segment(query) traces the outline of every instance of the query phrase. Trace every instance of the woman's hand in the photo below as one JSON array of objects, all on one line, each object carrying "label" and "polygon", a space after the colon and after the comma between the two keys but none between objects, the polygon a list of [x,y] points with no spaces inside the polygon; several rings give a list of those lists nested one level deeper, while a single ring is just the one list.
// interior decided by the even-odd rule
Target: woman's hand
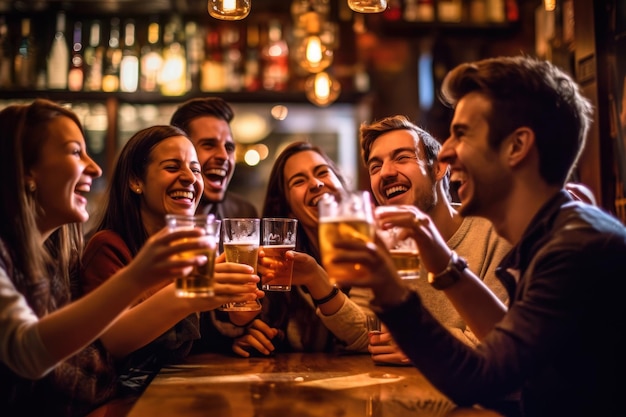
[{"label": "woman's hand", "polygon": [[179,229],[172,231],[165,227],[150,237],[127,267],[129,277],[136,282],[140,289],[144,291],[159,285],[163,285],[166,280],[173,281],[176,277],[187,276],[195,266],[203,265],[208,260],[203,256],[189,258],[176,255],[182,252],[199,250],[211,247],[214,243],[206,236],[202,235],[202,230],[193,228],[187,229]]},{"label": "woman's hand", "polygon": [[259,353],[266,356],[271,354],[276,349],[272,342],[272,340],[278,336],[281,340],[283,336],[280,330],[271,327],[260,319],[255,319],[247,329],[246,334],[234,340],[232,347],[233,352],[243,357],[250,357],[254,353]]},{"label": "woman's hand", "polygon": [[369,341],[368,350],[371,354],[372,360],[378,364],[387,364],[407,366],[411,364],[410,360],[406,356],[395,343],[391,335],[386,327],[382,325],[382,330],[380,334],[374,334],[369,336]]},{"label": "woman's hand", "polygon": [[[214,286],[214,296],[210,297],[200,297],[187,299],[190,306],[194,311],[206,311],[214,309],[224,304],[235,302],[240,302],[251,301],[264,297],[264,292],[258,289],[257,285],[259,278],[254,272],[253,268],[248,265],[235,263],[223,262],[215,265]],[[253,318],[249,317],[247,323]]]}]

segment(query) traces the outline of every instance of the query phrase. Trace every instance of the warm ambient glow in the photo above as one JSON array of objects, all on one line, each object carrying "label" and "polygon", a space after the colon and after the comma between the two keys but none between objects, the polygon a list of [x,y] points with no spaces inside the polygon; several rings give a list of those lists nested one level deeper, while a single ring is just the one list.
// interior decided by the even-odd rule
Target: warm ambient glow
[{"label": "warm ambient glow", "polygon": [[338,98],[341,91],[341,87],[338,81],[327,73],[325,72],[320,72],[308,78],[305,84],[305,92],[308,99],[314,104],[321,107],[325,107],[333,103]]},{"label": "warm ambient glow", "polygon": [[544,0],[544,6],[546,11],[554,11],[556,7],[556,0]]},{"label": "warm ambient glow", "polygon": [[312,73],[317,73],[322,71],[329,67],[333,60],[333,51],[324,44],[319,36],[316,35],[312,35],[305,38],[301,46],[302,51],[295,51],[298,57],[298,63],[305,71]]},{"label": "warm ambient glow", "polygon": [[363,13],[379,13],[384,12],[387,8],[387,0],[348,0],[348,5],[350,9],[356,12]]},{"label": "warm ambient glow", "polygon": [[251,0],[208,0],[208,11],[211,16],[217,19],[231,21],[244,19],[250,13],[251,5]]}]

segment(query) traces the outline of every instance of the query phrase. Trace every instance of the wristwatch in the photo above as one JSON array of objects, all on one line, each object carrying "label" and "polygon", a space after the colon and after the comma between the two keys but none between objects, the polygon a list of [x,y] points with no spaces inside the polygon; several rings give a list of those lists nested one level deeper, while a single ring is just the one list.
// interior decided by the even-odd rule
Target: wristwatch
[{"label": "wristwatch", "polygon": [[459,280],[463,270],[467,268],[468,265],[466,260],[458,255],[455,251],[451,251],[451,257],[447,266],[444,270],[436,274],[429,272],[428,275],[428,281],[432,286],[434,288],[438,290],[443,290],[451,286]]}]

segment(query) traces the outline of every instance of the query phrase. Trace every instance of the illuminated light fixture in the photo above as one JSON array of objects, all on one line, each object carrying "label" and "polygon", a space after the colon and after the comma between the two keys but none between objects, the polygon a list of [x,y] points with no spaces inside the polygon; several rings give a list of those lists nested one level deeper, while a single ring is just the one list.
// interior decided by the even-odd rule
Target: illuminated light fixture
[{"label": "illuminated light fixture", "polygon": [[305,83],[305,92],[309,101],[318,106],[325,107],[331,104],[339,97],[341,90],[340,83],[326,72],[320,72],[309,77]]},{"label": "illuminated light fixture", "polygon": [[356,12],[363,13],[380,13],[384,12],[387,8],[387,0],[348,0],[348,5],[350,9]]},{"label": "illuminated light fixture", "polygon": [[310,35],[305,38],[296,53],[299,58],[298,61],[298,65],[308,72],[313,73],[321,72],[330,66],[333,60],[333,51],[324,44],[319,36],[315,35]]},{"label": "illuminated light fixture", "polygon": [[556,7],[556,0],[544,0],[544,6],[546,11],[554,11]]},{"label": "illuminated light fixture", "polygon": [[251,0],[208,0],[208,11],[211,16],[217,19],[231,21],[244,19],[250,13],[251,5]]}]

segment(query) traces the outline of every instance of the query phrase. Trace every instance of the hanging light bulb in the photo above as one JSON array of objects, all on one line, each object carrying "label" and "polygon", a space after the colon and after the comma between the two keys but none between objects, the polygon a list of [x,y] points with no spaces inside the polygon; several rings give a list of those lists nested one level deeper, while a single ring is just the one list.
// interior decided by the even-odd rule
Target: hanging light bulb
[{"label": "hanging light bulb", "polygon": [[340,84],[336,79],[325,72],[320,72],[310,76],[305,83],[305,92],[308,99],[310,101],[314,104],[321,107],[325,107],[331,104],[339,97],[341,90]]},{"label": "hanging light bulb", "polygon": [[318,35],[310,35],[305,38],[296,52],[299,66],[310,73],[317,73],[324,70],[330,66],[333,60],[333,50],[327,47]]},{"label": "hanging light bulb", "polygon": [[387,0],[348,0],[348,5],[350,9],[356,12],[363,13],[379,13],[384,12],[387,8]]},{"label": "hanging light bulb", "polygon": [[231,21],[244,19],[250,13],[251,5],[251,0],[208,0],[208,11],[211,16],[217,19]]},{"label": "hanging light bulb", "polygon": [[318,73],[330,66],[333,60],[333,50],[331,46],[334,41],[334,37],[328,35],[329,30],[325,27],[324,16],[312,10],[301,15],[299,22],[300,26],[298,46],[294,52],[294,56],[298,65],[308,73]]}]

